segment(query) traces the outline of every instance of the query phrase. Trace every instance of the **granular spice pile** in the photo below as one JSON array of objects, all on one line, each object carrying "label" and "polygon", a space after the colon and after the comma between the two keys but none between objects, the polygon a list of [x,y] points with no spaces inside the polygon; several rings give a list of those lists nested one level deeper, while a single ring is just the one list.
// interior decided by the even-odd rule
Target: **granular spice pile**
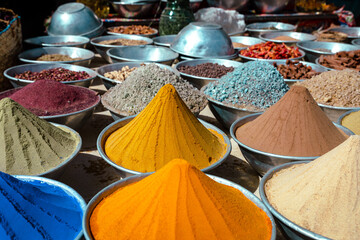
[{"label": "granular spice pile", "polygon": [[234,67],[227,67],[223,65],[217,63],[213,63],[207,62],[209,63],[204,63],[193,66],[182,66],[178,68],[180,72],[201,77],[210,78],[219,78],[234,70]]},{"label": "granular spice pile", "polygon": [[141,112],[152,99],[153,99],[160,88],[169,83],[175,87],[181,98],[186,104],[189,109],[194,113],[198,113],[206,106],[207,102],[206,96],[192,85],[174,73],[166,69],[162,69],[154,63],[139,67],[128,76],[125,81],[110,89],[102,97],[102,102],[106,108],[108,107],[119,113],[125,113],[128,115],[133,115]]},{"label": "granular spice pile", "polygon": [[324,72],[318,75],[304,81],[296,83],[307,88],[317,103],[333,106],[340,107],[360,107],[360,74],[358,71],[349,69],[343,69],[345,70],[331,71]]},{"label": "granular spice pile", "polygon": [[221,78],[215,83],[209,83],[204,93],[213,99],[226,104],[241,108],[245,108],[249,110],[256,110],[260,111],[269,107],[278,101],[289,89],[288,85],[284,81],[284,79],[274,66],[265,62],[259,61],[249,61]]}]

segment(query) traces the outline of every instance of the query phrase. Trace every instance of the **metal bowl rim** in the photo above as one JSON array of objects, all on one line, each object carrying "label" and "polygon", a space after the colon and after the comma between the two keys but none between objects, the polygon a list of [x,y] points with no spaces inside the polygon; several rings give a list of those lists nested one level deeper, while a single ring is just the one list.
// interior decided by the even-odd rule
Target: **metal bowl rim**
[{"label": "metal bowl rim", "polygon": [[[178,67],[184,64],[186,64],[190,62],[199,61],[201,62],[197,64],[208,63],[219,63],[216,61],[224,61],[229,62],[229,61],[237,63],[238,63],[240,67],[243,63],[228,59],[222,59],[211,58],[207,59],[198,59],[186,60],[178,62],[174,67],[180,74],[180,75],[195,79],[196,80],[209,80],[216,81],[220,79],[221,78],[214,78],[202,77],[194,75],[189,75],[191,74],[184,73],[178,70]],[[189,65],[184,65],[187,66]]]},{"label": "metal bowl rim", "polygon": [[[23,41],[26,43],[41,46],[47,46],[52,47],[59,46],[57,47],[68,46],[76,46],[80,45],[87,44],[90,42],[90,38],[86,37],[87,36],[73,35],[42,35],[44,36],[40,36],[28,38]],[[80,41],[78,43],[70,44],[62,44],[46,43],[42,42],[39,44],[38,44],[33,41],[39,40],[46,39],[44,40],[55,38],[68,38],[66,37],[71,37],[76,39]]]},{"label": "metal bowl rim", "polygon": [[240,57],[247,60],[258,61],[276,61],[293,60],[297,60],[302,58],[306,55],[304,51],[300,49],[298,49],[301,54],[301,56],[294,58],[277,59],[266,59],[256,58],[244,56],[240,54],[240,50],[238,56]]},{"label": "metal bowl rim", "polygon": [[[280,31],[291,31],[291,29],[294,30],[296,29],[296,26],[292,24],[280,22],[272,21],[268,21],[270,22],[257,22],[246,25],[246,31],[259,32],[265,32],[269,31],[273,32]],[[254,24],[260,24],[258,23],[266,25],[267,24],[272,24],[276,25],[277,24],[284,25],[292,28],[290,29],[265,29],[253,28]]]},{"label": "metal bowl rim", "polygon": [[[68,197],[73,197],[76,201],[77,203],[80,207],[82,211],[82,215],[84,216],[86,211],[86,207],[87,205],[84,199],[78,192],[68,185],[65,184],[59,181],[44,177],[27,175],[14,175],[12,176],[20,180],[28,182],[33,182],[35,181],[48,184],[49,186],[53,186],[57,187],[61,189],[66,193]],[[80,231],[76,237],[75,236],[75,240],[80,240],[83,234],[82,223],[81,221],[81,227]]]},{"label": "metal bowl rim", "polygon": [[153,40],[154,44],[156,45],[169,47],[172,44],[170,43],[164,43],[160,41],[159,40],[159,39],[166,38],[170,37],[170,38],[174,37],[174,38],[178,35],[174,34],[169,34],[171,35],[163,35],[154,37]]},{"label": "metal bowl rim", "polygon": [[[85,239],[93,239],[90,229],[88,227],[88,221],[93,211],[96,207],[103,199],[116,191],[121,188],[120,184],[125,183],[124,188],[127,184],[124,182],[137,182],[151,175],[153,173],[142,173],[136,175],[130,176],[117,181],[107,186],[101,190],[91,199],[86,207],[85,213],[83,215],[83,219],[82,223]],[[256,196],[256,195],[240,185],[233,182],[224,178],[209,174],[204,173],[213,180],[221,184],[228,186],[233,187],[244,194],[246,198],[256,205],[260,209],[264,211],[269,218],[271,222],[272,227],[271,240],[276,240],[276,227],[275,220],[271,212],[261,200],[260,198]]]},{"label": "metal bowl rim", "polygon": [[[271,169],[261,178],[259,186],[259,192],[261,199],[270,212],[274,215],[274,218],[276,218],[292,230],[300,233],[304,235],[313,239],[328,239],[328,238],[310,231],[300,226],[286,218],[274,208],[272,206],[269,202],[266,195],[265,190],[265,185],[266,183],[275,173],[276,172],[289,167],[296,164],[305,164],[310,162],[312,161],[300,161],[296,162],[291,162],[280,165],[275,167]],[[296,230],[293,228],[296,227]]]},{"label": "metal bowl rim", "polygon": [[65,125],[49,122],[52,124],[57,127],[63,128],[66,129],[73,134],[74,134],[79,141],[75,148],[74,152],[66,159],[58,165],[55,167],[47,171],[40,174],[35,175],[33,176],[37,176],[41,177],[46,175],[52,173],[56,172],[58,169],[66,165],[67,164],[77,156],[81,149],[82,145],[82,139],[79,133],[73,129]]},{"label": "metal bowl rim", "polygon": [[[161,62],[172,61],[178,58],[179,56],[179,54],[175,52],[174,52],[169,49],[165,47],[150,45],[145,45],[143,46],[129,46],[126,48],[152,48],[150,49],[156,48],[160,48],[164,51],[168,52],[174,55],[173,57],[159,60],[154,61],[148,60],[142,60],[144,61],[151,62],[155,62],[159,63]],[[118,60],[129,61],[143,61],[140,59],[134,59],[116,56],[112,52],[117,50],[120,48],[111,48],[107,50],[106,53],[110,58],[113,58]]]},{"label": "metal bowl rim", "polygon": [[[96,142],[98,151],[101,157],[108,163],[116,169],[132,174],[140,174],[143,172],[140,172],[133,170],[125,168],[117,164],[108,158],[106,154],[101,145],[101,142],[104,135],[110,128],[126,120],[129,120],[134,118],[138,115],[130,115],[132,116],[125,117],[118,120],[110,124],[102,130],[98,137]],[[216,131],[216,132],[222,136],[226,145],[226,150],[222,157],[208,167],[201,169],[201,171],[205,172],[215,168],[225,161],[226,158],[230,155],[232,147],[229,137],[221,130],[217,127],[205,121],[198,118],[197,118],[207,129],[209,128]],[[146,172],[149,173],[154,173],[152,172]]]},{"label": "metal bowl rim", "polygon": [[83,82],[90,81],[96,78],[97,74],[95,70],[82,66],[69,64],[65,63],[54,62],[52,63],[31,63],[19,65],[14,66],[9,68],[4,71],[3,75],[13,81],[29,83],[29,84],[35,82],[35,81],[24,79],[17,78],[13,77],[8,74],[9,71],[15,69],[28,66],[30,67],[36,65],[40,66],[41,65],[48,66],[55,65],[54,68],[59,67],[65,67],[63,68],[70,67],[66,69],[70,70],[69,68],[72,67],[78,68],[78,71],[86,71],[91,77],[86,79],[70,81],[61,81],[61,83],[69,84]]},{"label": "metal bowl rim", "polygon": [[[239,53],[239,51],[237,49],[233,48],[234,50],[234,53],[227,55],[217,55],[213,56],[203,55],[190,55],[173,47],[173,43],[171,43],[169,48],[173,51],[177,53],[186,57],[195,58],[221,58],[226,58],[234,56],[234,59]],[[233,47],[232,44],[230,45]]]},{"label": "metal bowl rim", "polygon": [[342,125],[342,122],[343,118],[347,116],[351,113],[360,111],[360,107],[359,109],[356,109],[350,110],[342,114],[338,119],[337,123],[340,125]]},{"label": "metal bowl rim", "polygon": [[[25,62],[34,63],[67,63],[69,64],[81,62],[91,60],[95,57],[95,53],[90,50],[84,48],[72,47],[39,47],[41,48],[36,48],[27,50],[19,54],[18,57],[21,61]],[[50,49],[58,50],[54,52],[56,52],[61,50],[64,49],[75,51],[79,51],[85,53],[89,53],[90,57],[77,60],[67,61],[41,61],[34,59],[30,59],[22,57],[27,53],[30,53],[39,49],[45,49],[43,50]]]},{"label": "metal bowl rim", "polygon": [[[325,52],[302,46],[301,44],[307,43],[310,42],[315,42],[313,41],[301,41],[296,43],[296,46],[301,49],[301,50],[310,52],[323,55],[333,55],[336,53],[334,52]],[[315,43],[325,44],[340,45],[346,46],[351,48],[355,47],[357,47],[351,44],[335,42],[322,42],[320,41]],[[350,51],[352,51],[351,49]]]},{"label": "metal bowl rim", "polygon": [[[148,43],[144,44],[137,45],[135,46],[140,46],[152,44],[155,42],[150,38],[144,36],[138,35],[124,34],[118,35],[111,35],[99,36],[91,39],[90,42],[93,45],[97,47],[113,48],[122,47],[129,47],[126,45],[117,45],[99,44],[97,41],[100,39],[105,39],[114,37],[114,40],[118,39],[122,39],[121,36],[125,37],[125,39],[138,40],[143,40],[147,42]],[[129,38],[126,38],[127,37]]]},{"label": "metal bowl rim", "polygon": [[353,110],[360,110],[360,106],[358,107],[340,107],[327,105],[319,103],[318,104],[319,106],[325,108],[336,110],[348,110],[346,111]]},{"label": "metal bowl rim", "polygon": [[[295,43],[305,41],[312,41],[316,40],[316,37],[314,35],[307,33],[299,32],[295,32],[288,31],[284,32],[266,32],[260,33],[259,37],[261,40],[274,42],[277,43]],[[271,34],[291,34],[289,33],[293,33],[305,36],[307,36],[312,39],[304,40],[299,40],[301,39],[294,41],[296,40],[276,40],[269,38],[268,38],[264,35]]]},{"label": "metal bowl rim", "polygon": [[350,42],[354,45],[360,45],[360,38],[355,38],[357,39],[354,39]]},{"label": "metal bowl rim", "polygon": [[[231,136],[234,140],[239,146],[240,148],[244,148],[252,152],[270,157],[273,157],[283,159],[299,161],[313,160],[319,157],[320,156],[310,156],[306,157],[296,156],[290,156],[275,154],[267,152],[262,151],[257,149],[255,149],[246,145],[236,138],[235,132],[238,124],[242,121],[248,118],[261,115],[264,112],[250,114],[248,115],[240,118],[234,121],[231,126],[229,131]],[[345,127],[334,122],[332,122],[338,129],[342,130],[345,134],[349,135],[354,135],[354,133],[350,130]]]},{"label": "metal bowl rim", "polygon": [[360,39],[360,34],[357,36],[352,36],[346,33],[348,31],[338,31],[341,30],[345,29],[348,30],[353,30],[355,28],[360,32],[360,27],[358,27],[354,26],[354,27],[338,27],[330,29],[328,30],[336,32],[340,32],[344,33],[348,35],[347,38],[355,40],[358,39]]}]

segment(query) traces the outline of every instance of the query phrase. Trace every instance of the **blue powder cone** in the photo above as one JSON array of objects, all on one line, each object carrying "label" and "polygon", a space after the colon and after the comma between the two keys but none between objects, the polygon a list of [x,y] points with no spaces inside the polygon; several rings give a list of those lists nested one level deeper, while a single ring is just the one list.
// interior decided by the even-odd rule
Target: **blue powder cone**
[{"label": "blue powder cone", "polygon": [[35,181],[29,182],[20,180],[0,171],[0,239],[73,239],[78,235],[81,230],[81,226],[83,211],[76,198],[71,196],[58,186],[39,181]]}]

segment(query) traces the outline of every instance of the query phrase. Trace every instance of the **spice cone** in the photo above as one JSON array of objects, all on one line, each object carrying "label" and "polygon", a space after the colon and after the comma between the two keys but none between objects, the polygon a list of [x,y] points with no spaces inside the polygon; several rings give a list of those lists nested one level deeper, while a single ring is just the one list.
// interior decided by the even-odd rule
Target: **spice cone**
[{"label": "spice cone", "polygon": [[236,138],[244,144],[250,147],[261,151],[275,154],[288,156],[311,157],[319,156],[326,153],[346,140],[347,136],[339,130],[335,126],[317,104],[307,89],[301,86],[293,86],[279,101],[254,120],[236,129]]},{"label": "spice cone", "polygon": [[359,239],[360,235],[360,225],[359,220],[360,214],[359,189],[360,179],[360,136],[356,135],[352,135],[342,144],[315,160],[307,164],[296,165],[280,171],[273,176],[266,184],[266,194],[272,206],[288,219],[309,230],[316,233],[332,239]]},{"label": "spice cone", "polygon": [[171,84],[167,84],[161,88],[157,94],[144,110],[137,115],[130,123],[112,133],[105,142],[105,152],[109,158],[117,164],[129,169],[141,172],[150,172],[155,171],[163,166],[174,158],[182,158],[201,169],[211,165],[222,157],[225,151],[225,146],[223,137],[211,130],[203,126],[187,107]]},{"label": "spice cone", "polygon": [[167,240],[184,239],[188,240],[201,239],[211,240],[254,239],[270,239],[272,230],[271,222],[264,211],[259,208],[238,190],[234,188],[216,182],[183,159],[174,159],[161,169],[138,182],[126,186],[117,190],[102,200],[93,211],[90,218],[90,226],[91,232],[95,239],[114,239],[119,240],[126,239]]}]

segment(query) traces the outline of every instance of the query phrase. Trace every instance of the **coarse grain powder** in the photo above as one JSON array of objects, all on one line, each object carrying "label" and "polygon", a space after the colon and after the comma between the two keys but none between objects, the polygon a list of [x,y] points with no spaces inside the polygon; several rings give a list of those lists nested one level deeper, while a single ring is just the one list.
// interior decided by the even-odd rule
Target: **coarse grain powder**
[{"label": "coarse grain powder", "polygon": [[349,69],[343,69],[345,70],[331,71],[324,72],[318,75],[306,80],[302,82],[295,83],[295,84],[303,86],[307,88],[317,103],[333,106],[340,107],[360,107],[360,74],[358,71]]},{"label": "coarse grain powder", "polygon": [[359,199],[360,189],[360,170],[359,166],[360,158],[360,136],[356,135],[352,135],[342,144],[325,154],[311,162],[306,164],[297,164],[277,172],[265,183],[265,192],[270,204],[281,214],[289,220],[306,229],[331,239],[346,240],[356,240],[360,239],[360,203]]},{"label": "coarse grain powder", "polygon": [[207,62],[209,63],[204,63],[193,66],[180,66],[178,70],[183,73],[184,73],[201,77],[210,78],[219,78],[225,75],[229,72],[231,72],[235,69],[232,66],[228,67],[225,66],[217,63],[213,63]]},{"label": "coarse grain powder", "polygon": [[256,110],[261,111],[269,107],[278,101],[289,89],[282,76],[273,65],[260,61],[250,61],[245,63],[241,67],[236,67],[234,71],[229,73],[221,78],[215,83],[209,83],[204,93],[213,99],[236,107],[245,108],[249,110]]},{"label": "coarse grain powder", "polygon": [[123,113],[127,115],[133,115],[141,112],[152,99],[153,99],[160,88],[169,83],[174,86],[182,99],[193,113],[198,113],[206,106],[207,102],[206,96],[192,85],[174,73],[166,69],[162,69],[154,63],[139,67],[130,74],[125,81],[108,90],[102,97],[102,102],[104,105],[119,113]]}]

